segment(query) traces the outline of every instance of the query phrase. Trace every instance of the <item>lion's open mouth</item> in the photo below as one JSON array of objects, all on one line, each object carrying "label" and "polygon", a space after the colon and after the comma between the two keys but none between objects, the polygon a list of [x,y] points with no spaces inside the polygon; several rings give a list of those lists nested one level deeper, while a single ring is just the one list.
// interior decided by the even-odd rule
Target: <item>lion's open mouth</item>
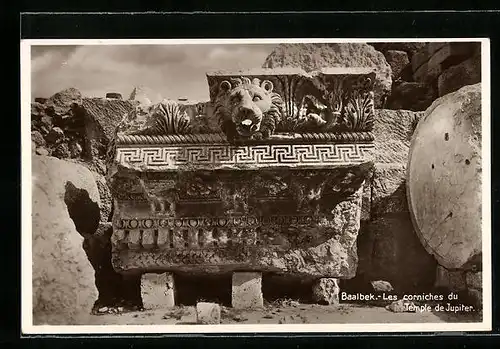
[{"label": "lion's open mouth", "polygon": [[237,129],[238,133],[243,136],[249,136],[253,133],[257,131],[258,131],[258,125],[253,122],[253,121],[249,119],[245,119],[238,124]]}]

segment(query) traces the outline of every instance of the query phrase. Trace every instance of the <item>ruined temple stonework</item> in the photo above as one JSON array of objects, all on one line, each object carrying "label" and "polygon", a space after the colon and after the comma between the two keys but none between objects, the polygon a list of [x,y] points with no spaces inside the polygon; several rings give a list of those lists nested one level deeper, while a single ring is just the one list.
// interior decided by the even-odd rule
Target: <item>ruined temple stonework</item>
[{"label": "ruined temple stonework", "polygon": [[186,272],[233,273],[233,306],[262,306],[261,275],[266,272],[298,275],[318,279],[314,294],[321,293],[317,298],[335,302],[338,291],[337,279],[354,277],[357,265],[356,241],[360,223],[363,185],[372,167],[370,152],[373,146],[372,126],[374,113],[373,86],[376,74],[368,70],[338,68],[309,74],[299,70],[263,70],[244,72],[207,74],[211,102],[192,107],[168,100],[146,108],[140,107],[131,115],[126,116],[118,128],[108,154],[108,179],[114,195],[113,236],[113,265],[118,272],[167,273]]}]

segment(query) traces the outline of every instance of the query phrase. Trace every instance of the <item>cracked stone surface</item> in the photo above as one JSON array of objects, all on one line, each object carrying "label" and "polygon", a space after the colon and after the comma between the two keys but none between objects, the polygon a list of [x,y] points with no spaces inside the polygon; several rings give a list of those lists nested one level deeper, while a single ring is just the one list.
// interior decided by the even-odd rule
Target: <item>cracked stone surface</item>
[{"label": "cracked stone surface", "polygon": [[460,268],[481,253],[482,180],[481,145],[481,83],[464,87],[435,101],[427,110],[415,131],[410,149],[407,177],[407,191],[409,206],[417,233],[426,250],[434,256],[440,265],[449,269]]}]

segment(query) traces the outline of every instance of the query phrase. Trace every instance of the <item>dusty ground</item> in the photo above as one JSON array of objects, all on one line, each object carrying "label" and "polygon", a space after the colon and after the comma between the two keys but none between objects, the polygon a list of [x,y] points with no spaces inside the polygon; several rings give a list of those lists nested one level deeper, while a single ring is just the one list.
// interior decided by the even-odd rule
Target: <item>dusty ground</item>
[{"label": "dusty ground", "polygon": [[[480,315],[476,313],[457,313],[429,312],[397,313],[388,310],[381,306],[371,306],[355,304],[342,304],[334,306],[330,306],[311,304],[301,304],[293,301],[286,304],[271,304],[260,310],[238,310],[228,307],[221,307],[221,324],[270,324],[345,323],[421,323],[472,322],[481,321]],[[170,309],[147,309],[142,311],[114,314],[92,315],[90,325],[154,325],[177,324],[196,324],[196,312],[194,306],[177,306]]]}]

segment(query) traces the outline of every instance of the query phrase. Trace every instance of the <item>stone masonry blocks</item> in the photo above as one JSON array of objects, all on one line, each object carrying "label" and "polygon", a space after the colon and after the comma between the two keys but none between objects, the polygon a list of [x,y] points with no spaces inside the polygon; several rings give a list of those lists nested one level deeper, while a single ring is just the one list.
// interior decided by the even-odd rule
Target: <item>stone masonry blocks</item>
[{"label": "stone masonry blocks", "polygon": [[142,275],[141,282],[141,294],[144,306],[147,309],[170,307],[175,306],[175,297],[174,278],[172,273],[164,273],[160,274],[150,273],[146,273]]},{"label": "stone masonry blocks", "polygon": [[258,308],[263,307],[262,280],[262,273],[258,272],[234,272],[232,275],[232,306],[239,309],[252,308]]}]

